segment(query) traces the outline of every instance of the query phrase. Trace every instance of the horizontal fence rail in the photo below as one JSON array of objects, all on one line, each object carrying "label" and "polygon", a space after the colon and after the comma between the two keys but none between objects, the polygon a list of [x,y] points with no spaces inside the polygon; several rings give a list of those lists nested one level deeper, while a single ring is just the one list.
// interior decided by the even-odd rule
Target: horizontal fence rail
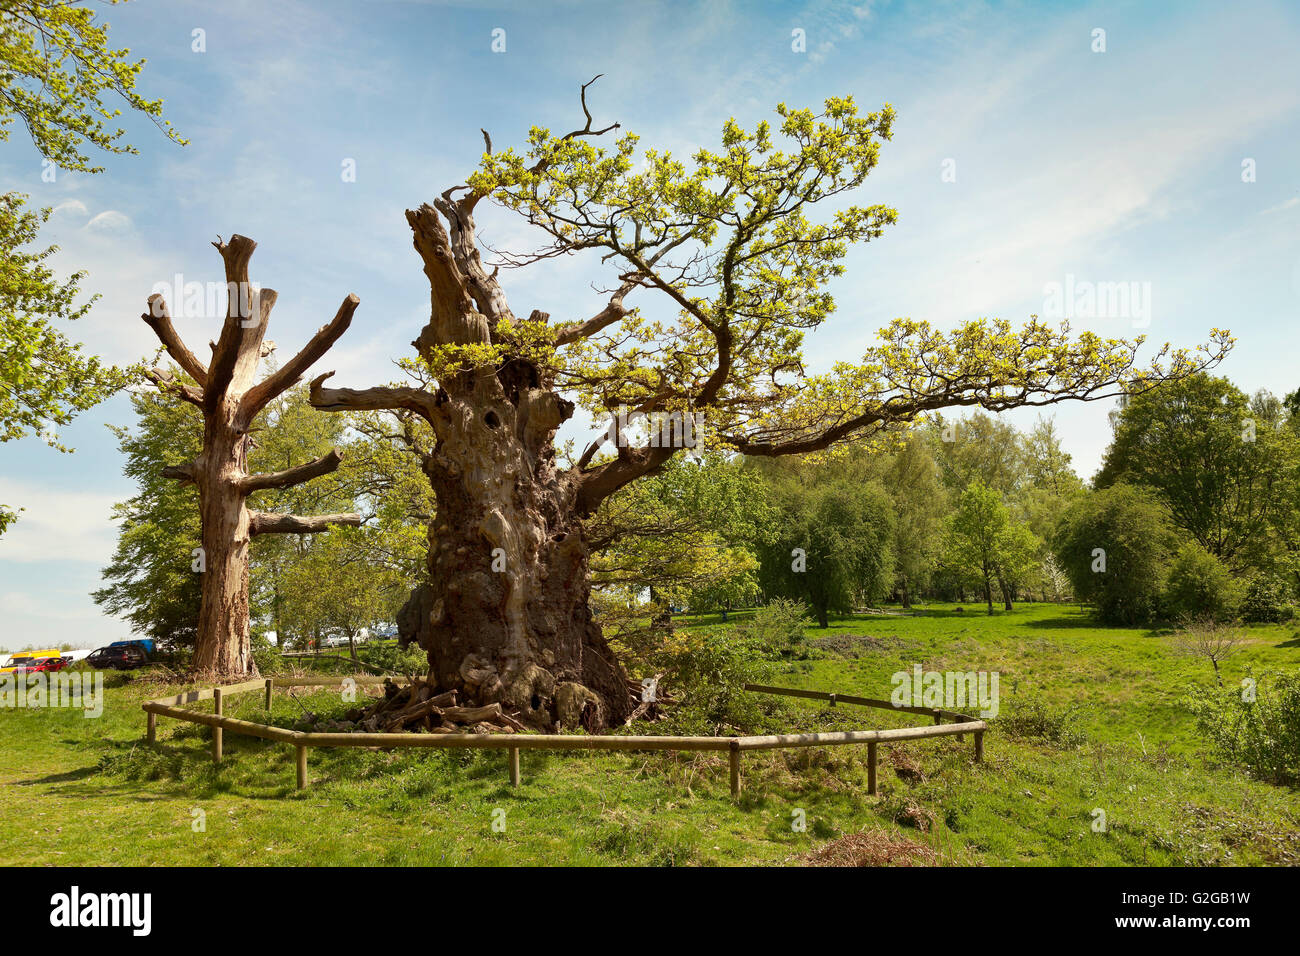
[{"label": "horizontal fence rail", "polygon": [[[974,760],[982,761],[985,721],[954,712],[933,708],[897,707],[888,701],[807,690],[746,684],[747,691],[860,705],[934,716],[936,725],[890,729],[728,737],[504,733],[500,734],[338,733],[296,731],[223,715],[224,699],[256,690],[265,690],[265,710],[271,709],[274,688],[321,687],[399,683],[410,678],[359,675],[264,679],[184,693],[142,703],[147,719],[146,736],[149,744],[156,744],[156,717],[162,716],[213,728],[212,751],[214,762],[221,762],[223,731],[295,746],[298,789],[307,786],[306,750],[313,747],[406,748],[508,750],[511,785],[520,785],[519,752],[523,750],[671,751],[728,753],[732,797],[741,794],[740,759],[741,752],[864,744],[868,745],[868,793],[877,794],[877,744],[974,733]],[[214,701],[214,712],[210,714],[180,706],[205,700]]]}]

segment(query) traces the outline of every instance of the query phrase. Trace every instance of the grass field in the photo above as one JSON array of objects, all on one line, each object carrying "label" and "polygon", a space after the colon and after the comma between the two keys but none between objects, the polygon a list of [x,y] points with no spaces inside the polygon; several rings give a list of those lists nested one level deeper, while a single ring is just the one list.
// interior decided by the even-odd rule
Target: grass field
[{"label": "grass field", "polygon": [[[1004,714],[1032,698],[1055,708],[1073,706],[1082,742],[1014,738],[992,721],[982,765],[973,763],[971,741],[948,738],[882,747],[879,797],[866,794],[865,748],[754,753],[744,757],[745,795],[736,803],[729,798],[725,755],[522,753],[523,787],[508,787],[505,752],[431,751],[394,754],[356,750],[310,750],[310,789],[295,791],[292,748],[226,734],[223,765],[210,763],[207,729],[160,718],[158,747],[146,747],[140,702],[175,690],[140,675],[110,674],[103,718],[56,709],[0,711],[0,864],[452,865],[457,864],[798,864],[833,841],[864,832],[876,839],[901,836],[925,849],[914,857],[956,865],[1300,864],[1300,792],[1248,779],[1236,770],[1213,766],[1180,699],[1190,685],[1212,683],[1210,665],[1177,653],[1166,636],[1141,630],[1097,628],[1073,606],[1029,605],[990,618],[978,610],[935,607],[918,617],[854,617],[808,630],[808,658],[780,663],[778,684],[888,698],[892,673],[920,664],[925,670],[998,670]],[[1250,644],[1225,666],[1225,681],[1270,670],[1300,671],[1300,633],[1289,625],[1250,628]],[[337,707],[337,694],[278,695],[273,719],[287,724],[305,709]],[[916,723],[893,713],[840,706],[834,717],[867,728]],[[814,702],[792,704],[793,730],[812,729],[827,717]],[[231,700],[227,714],[264,720],[260,693]],[[727,626],[712,618],[685,625],[707,631]],[[1093,832],[1097,809],[1105,812],[1106,832]]]}]

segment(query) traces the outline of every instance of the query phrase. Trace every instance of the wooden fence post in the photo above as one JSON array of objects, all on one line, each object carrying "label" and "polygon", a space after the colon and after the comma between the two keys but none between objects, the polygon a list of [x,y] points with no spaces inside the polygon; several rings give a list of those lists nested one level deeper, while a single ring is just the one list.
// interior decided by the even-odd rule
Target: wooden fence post
[{"label": "wooden fence post", "polygon": [[[212,740],[212,756],[214,763],[218,763],[222,760],[223,731],[221,727],[214,725]],[[221,716],[223,712],[222,699],[222,692],[220,688],[213,688],[214,711],[217,716]]]},{"label": "wooden fence post", "polygon": [[983,758],[983,739],[984,731],[974,731],[974,753],[976,762],[981,762]]},{"label": "wooden fence post", "polygon": [[509,750],[509,770],[511,786],[516,787],[520,786],[520,749],[512,746]]},{"label": "wooden fence post", "polygon": [[868,741],[868,793],[871,795],[877,795],[877,770],[878,744],[874,741]]},{"label": "wooden fence post", "polygon": [[297,789],[305,789],[307,782],[307,749],[305,745],[298,744],[296,748]]},{"label": "wooden fence post", "polygon": [[731,796],[736,799],[740,796],[742,788],[740,770],[740,750],[739,741],[733,739],[730,743],[729,757],[730,787]]},{"label": "wooden fence post", "polygon": [[156,714],[152,712],[147,712],[147,743],[151,745],[156,742]]},{"label": "wooden fence post", "polygon": [[270,711],[272,706],[273,678],[267,678],[265,681],[265,710]]}]

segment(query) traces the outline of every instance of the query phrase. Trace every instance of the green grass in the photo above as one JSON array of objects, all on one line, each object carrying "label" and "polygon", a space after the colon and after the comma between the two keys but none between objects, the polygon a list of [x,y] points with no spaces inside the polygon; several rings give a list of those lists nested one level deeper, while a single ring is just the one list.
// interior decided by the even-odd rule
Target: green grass
[{"label": "green grass", "polygon": [[[919,617],[859,617],[808,630],[807,658],[779,663],[776,683],[887,698],[892,674],[918,663],[927,670],[999,670],[1002,711],[1031,696],[1053,707],[1074,706],[1086,741],[1074,747],[1010,737],[993,722],[982,765],[971,761],[971,741],[949,738],[882,747],[879,797],[866,794],[865,748],[754,753],[744,757],[745,794],[738,803],[729,798],[725,755],[522,753],[523,787],[508,787],[505,752],[310,750],[310,789],[295,791],[292,748],[226,734],[223,765],[210,763],[207,729],[160,718],[157,748],[144,745],[141,701],[175,691],[172,686],[128,675],[110,675],[105,715],[96,721],[64,710],[0,710],[0,864],[267,864],[300,865],[615,864],[689,865],[794,863],[835,837],[883,827],[929,844],[950,864],[1175,865],[1300,863],[1300,794],[1211,764],[1180,701],[1188,686],[1212,682],[1209,665],[1178,654],[1161,633],[1095,627],[1074,607],[1032,605],[989,617],[977,609],[932,608]],[[1251,644],[1225,666],[1225,682],[1252,670],[1300,669],[1300,643],[1294,626],[1250,628]],[[861,727],[906,726],[910,717],[841,705],[832,716],[811,701],[792,704],[797,731],[849,720]],[[260,693],[230,700],[227,714],[263,721]],[[301,715],[299,705],[280,692],[272,719],[286,725]],[[302,695],[302,706],[322,711],[341,706],[336,693]],[[1094,809],[1105,810],[1107,831],[1093,832]],[[690,624],[707,632],[725,625],[712,618]],[[196,811],[202,811],[205,828],[195,832]],[[791,828],[801,810],[807,829]]]}]

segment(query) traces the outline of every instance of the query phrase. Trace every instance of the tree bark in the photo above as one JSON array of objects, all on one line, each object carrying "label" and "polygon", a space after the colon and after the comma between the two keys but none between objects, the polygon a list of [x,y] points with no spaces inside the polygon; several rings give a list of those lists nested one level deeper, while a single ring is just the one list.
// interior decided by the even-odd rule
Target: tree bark
[{"label": "tree bark", "polygon": [[1004,604],[1004,610],[1009,611],[1013,610],[1011,591],[1004,575],[999,571],[997,577],[999,588],[1003,598]]}]

